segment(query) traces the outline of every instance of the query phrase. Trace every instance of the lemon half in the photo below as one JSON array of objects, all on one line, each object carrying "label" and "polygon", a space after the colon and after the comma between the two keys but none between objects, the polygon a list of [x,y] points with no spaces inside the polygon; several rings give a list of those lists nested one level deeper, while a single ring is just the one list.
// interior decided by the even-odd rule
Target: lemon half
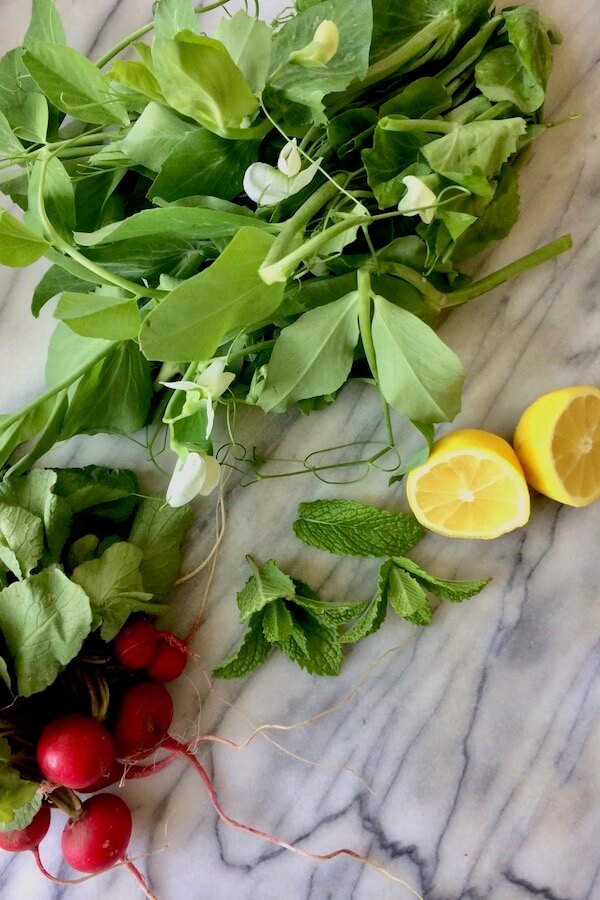
[{"label": "lemon half", "polygon": [[530,500],[528,487],[519,460],[509,443],[495,434],[475,429],[463,429],[448,434],[434,444],[430,456],[424,464],[412,470],[407,477],[407,499],[414,515],[423,526],[432,531],[445,536],[461,538],[491,539],[522,526],[528,521],[530,513]]},{"label": "lemon half", "polygon": [[600,390],[593,386],[579,385],[564,388],[544,394],[526,409],[518,423],[514,437],[514,448],[520,460],[528,483],[539,492],[562,503],[577,507],[587,506],[600,497]]}]

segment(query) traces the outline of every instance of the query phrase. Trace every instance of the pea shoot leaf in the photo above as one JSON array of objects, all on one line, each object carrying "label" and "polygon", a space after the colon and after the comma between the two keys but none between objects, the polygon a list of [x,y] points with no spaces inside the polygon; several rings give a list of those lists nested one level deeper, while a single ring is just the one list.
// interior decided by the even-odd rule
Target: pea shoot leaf
[{"label": "pea shoot leaf", "polygon": [[128,539],[130,543],[141,549],[143,555],[140,564],[140,568],[144,590],[160,598],[164,597],[174,585],[180,570],[182,557],[181,545],[193,521],[193,513],[189,506],[174,508],[167,505],[161,497],[150,497],[142,500],[136,512]]}]

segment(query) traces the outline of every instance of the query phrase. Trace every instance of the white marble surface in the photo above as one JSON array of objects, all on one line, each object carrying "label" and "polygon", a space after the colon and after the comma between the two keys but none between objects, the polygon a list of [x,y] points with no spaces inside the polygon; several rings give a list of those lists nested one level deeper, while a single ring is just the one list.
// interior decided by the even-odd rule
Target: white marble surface
[{"label": "white marble surface", "polygon": [[[193,669],[175,692],[181,714],[176,729],[181,736],[212,733],[240,741],[251,729],[242,713],[257,722],[295,723],[339,702],[384,651],[393,648],[345,707],[311,725],[273,735],[289,752],[318,761],[318,767],[292,758],[260,737],[240,754],[216,744],[200,751],[228,813],[317,853],[352,846],[412,885],[427,900],[598,900],[600,896],[600,681],[599,503],[585,510],[568,509],[536,496],[528,527],[491,543],[453,542],[428,536],[415,551],[415,558],[445,578],[493,575],[494,581],[480,596],[461,606],[443,605],[429,630],[418,631],[394,619],[348,655],[339,679],[314,679],[277,656],[250,678],[216,685],[235,710],[207,692],[201,674]],[[550,87],[548,114],[557,118],[579,111],[581,119],[545,135],[522,175],[522,214],[518,226],[486,264],[495,268],[570,229],[576,242],[573,252],[451,315],[442,332],[469,370],[462,412],[455,424],[483,427],[509,436],[522,409],[540,392],[571,383],[600,383],[599,76],[600,17],[596,0],[537,0],[537,6],[556,21],[564,34]],[[179,762],[157,777],[124,788],[135,815],[133,850],[160,900],[327,900],[384,900],[411,896],[405,888],[348,859],[317,864],[276,849],[218,823],[195,773]],[[290,536],[297,501],[322,496],[350,496],[402,509],[403,489],[387,490],[385,478],[374,475],[357,485],[333,489],[308,476],[241,488],[232,478],[227,487],[228,530],[196,649],[207,670],[235,645],[240,632],[234,598],[245,577],[244,553],[276,558],[330,597],[371,591],[377,563],[345,561],[306,549]],[[27,311],[35,272],[1,270],[0,405],[7,412],[40,391],[50,315],[35,323]],[[241,425],[246,441],[279,456],[299,455],[360,433],[366,438],[378,427],[379,407],[370,389],[353,387],[330,409],[307,419],[247,417]],[[151,0],[57,0],[72,41],[95,57],[148,18]],[[79,887],[59,888],[41,880],[29,855],[0,858],[0,895],[4,900],[111,897],[132,900],[142,895],[122,868]],[[140,449],[129,441],[97,437],[72,441],[52,457],[61,464],[108,463],[136,466],[157,482]],[[20,41],[31,4],[25,0],[0,0],[2,52]],[[201,503],[186,565],[194,566],[211,546],[214,505]],[[202,576],[174,597],[181,629],[206,588]],[[68,877],[58,855],[59,821],[42,848],[47,867]]]}]

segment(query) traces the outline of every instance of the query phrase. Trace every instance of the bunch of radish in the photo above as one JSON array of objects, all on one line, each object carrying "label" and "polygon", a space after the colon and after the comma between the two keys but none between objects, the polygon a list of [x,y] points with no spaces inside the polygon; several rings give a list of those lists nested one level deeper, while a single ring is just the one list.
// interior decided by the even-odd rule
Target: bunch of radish
[{"label": "bunch of radish", "polygon": [[[131,619],[122,629],[113,644],[114,657],[126,670],[144,672],[147,679],[133,684],[119,697],[117,709],[112,711],[112,729],[93,716],[74,712],[54,718],[43,729],[37,741],[36,757],[45,795],[44,803],[31,822],[24,829],[0,832],[0,848],[9,851],[32,851],[42,872],[49,877],[40,859],[39,846],[49,830],[53,805],[72,811],[62,833],[61,847],[63,858],[75,870],[91,875],[98,874],[122,861],[135,875],[148,896],[152,896],[144,885],[139,872],[126,855],[132,832],[132,815],[126,803],[116,794],[97,792],[126,778],[135,778],[153,774],[172,761],[174,748],[188,755],[189,749],[183,745],[179,748],[167,735],[173,716],[173,701],[164,683],[175,679],[183,672],[189,653],[186,645],[169,632],[160,631],[147,619]],[[138,762],[167,743],[171,754],[151,765],[142,765]],[[79,800],[74,791],[93,795],[84,801]]]}]

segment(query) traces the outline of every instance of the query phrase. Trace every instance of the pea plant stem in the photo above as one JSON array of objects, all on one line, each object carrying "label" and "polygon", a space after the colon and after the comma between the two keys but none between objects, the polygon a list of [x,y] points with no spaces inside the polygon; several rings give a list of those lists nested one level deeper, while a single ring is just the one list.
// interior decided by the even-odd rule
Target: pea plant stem
[{"label": "pea plant stem", "polygon": [[381,401],[383,414],[389,446],[393,448],[395,444],[389,407],[380,390],[375,348],[372,335],[372,301],[371,282],[369,270],[363,267],[357,271],[357,285],[359,301],[359,328],[364,351],[376,385]]},{"label": "pea plant stem", "polygon": [[[96,62],[96,66],[100,69],[104,68],[115,57],[137,40],[154,29],[154,22],[152,21],[134,31],[112,48]],[[229,0],[219,0],[211,4],[196,6],[195,11],[197,14],[209,12],[225,5]]]}]

